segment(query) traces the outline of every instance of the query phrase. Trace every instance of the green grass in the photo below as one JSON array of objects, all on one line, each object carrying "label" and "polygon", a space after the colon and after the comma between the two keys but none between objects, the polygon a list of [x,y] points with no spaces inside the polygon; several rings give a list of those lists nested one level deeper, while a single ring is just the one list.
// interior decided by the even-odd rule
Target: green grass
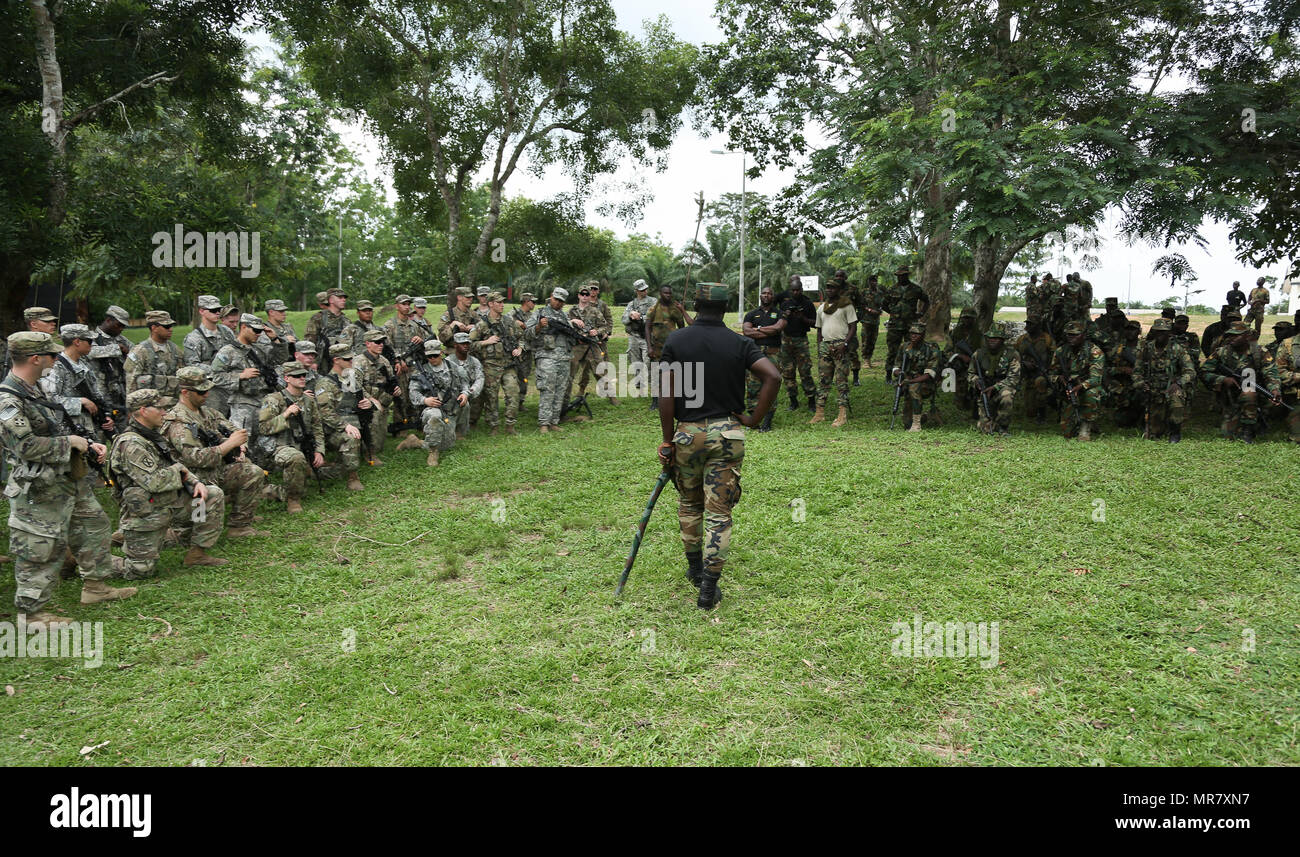
[{"label": "green grass", "polygon": [[[520,764],[1296,765],[1299,529],[1289,499],[1300,449],[1277,441],[1250,447],[1218,440],[1208,415],[1191,426],[1182,445],[1150,443],[1111,429],[1095,444],[1077,444],[1015,421],[1010,439],[981,437],[948,407],[944,428],[916,434],[888,430],[888,394],[875,368],[852,393],[854,417],[842,431],[779,408],[774,433],[750,433],[723,604],[710,615],[698,610],[686,579],[671,487],[660,501],[621,604],[611,594],[655,473],[658,430],[642,400],[593,404],[597,420],[552,437],[535,432],[535,395],[519,438],[472,436],[427,471],[422,452],[385,452],[386,466],[364,472],[365,492],[351,495],[335,482],[298,517],[268,512],[265,538],[219,543],[214,552],[234,560],[226,569],[183,569],[179,550],[164,551],[160,577],[126,603],[82,608],[77,584],[62,584],[53,604],[78,620],[104,620],[107,657],[99,670],[55,660],[0,660],[0,681],[16,691],[0,698],[0,762],[25,765]],[[923,620],[1000,623],[1000,664],[983,670],[976,659],[892,657],[892,624]],[[793,521],[794,501],[803,500],[807,520]],[[1257,648],[1242,651],[1248,628]],[[12,604],[11,578],[0,600]]]}]

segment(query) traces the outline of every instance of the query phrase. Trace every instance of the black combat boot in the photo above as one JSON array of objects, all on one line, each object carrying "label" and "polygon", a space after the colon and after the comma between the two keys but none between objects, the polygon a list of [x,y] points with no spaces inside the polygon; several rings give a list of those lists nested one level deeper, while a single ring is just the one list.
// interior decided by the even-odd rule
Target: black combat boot
[{"label": "black combat boot", "polygon": [[790,411],[797,411],[799,406],[797,395],[798,394],[792,393],[789,396],[789,407],[788,405]]},{"label": "black combat boot", "polygon": [[1181,424],[1170,423],[1169,429],[1168,442],[1171,443],[1179,443],[1181,440]]},{"label": "black combat boot", "polygon": [[773,413],[770,408],[768,412],[765,416],[757,430],[763,432],[770,432],[773,417]]},{"label": "black combat boot", "polygon": [[853,378],[852,385],[856,387],[860,386],[859,375],[859,370],[853,370]]},{"label": "black combat boot", "polygon": [[719,574],[710,572],[706,570],[702,574],[697,604],[699,608],[707,610],[711,609],[722,600],[723,594],[718,587]]},{"label": "black combat boot", "polygon": [[686,556],[688,563],[687,578],[697,589],[701,586],[703,571],[702,551],[686,552]]},{"label": "black combat boot", "polygon": [[809,410],[816,410],[816,393],[813,394],[807,397],[807,404]]},{"label": "black combat boot", "polygon": [[1243,426],[1241,429],[1241,439],[1247,444],[1254,444],[1256,436],[1254,426]]}]

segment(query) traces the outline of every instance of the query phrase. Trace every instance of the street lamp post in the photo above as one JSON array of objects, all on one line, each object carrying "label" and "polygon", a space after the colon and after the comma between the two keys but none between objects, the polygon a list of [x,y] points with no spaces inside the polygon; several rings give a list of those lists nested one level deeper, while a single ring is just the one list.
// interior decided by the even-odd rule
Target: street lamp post
[{"label": "street lamp post", "polygon": [[[744,314],[745,255],[746,245],[746,178],[747,156],[742,150],[742,191],[740,203],[740,252],[738,296],[738,313],[743,320]],[[724,155],[728,153],[720,149],[714,149],[710,153]]]},{"label": "street lamp post", "polygon": [[342,233],[343,218],[346,213],[363,214],[364,212],[358,209],[341,209],[338,216],[338,289],[342,291],[342,274],[343,256]]}]

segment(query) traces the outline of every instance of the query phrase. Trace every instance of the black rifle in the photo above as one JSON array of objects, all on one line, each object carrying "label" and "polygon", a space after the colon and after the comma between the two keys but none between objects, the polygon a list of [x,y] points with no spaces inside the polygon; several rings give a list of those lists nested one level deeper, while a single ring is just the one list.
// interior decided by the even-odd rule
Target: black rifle
[{"label": "black rifle", "polygon": [[571,411],[585,411],[589,419],[595,419],[587,402],[587,394],[582,394],[575,397],[570,401],[563,402],[560,417],[562,419]]},{"label": "black rifle", "polygon": [[88,447],[84,454],[73,450],[73,457],[82,456],[87,464],[99,475],[106,487],[111,487],[113,484],[105,470],[102,462],[97,461],[89,445],[99,442],[90,431],[79,425],[65,409],[57,403],[32,396],[23,391],[8,385],[0,384],[0,388],[55,415],[60,423],[70,434],[81,437],[87,441]]},{"label": "black rifle", "polygon": [[[78,376],[69,365],[68,370],[77,380],[73,388],[80,396],[89,400],[93,403],[97,411],[92,418],[98,428],[110,437],[114,433],[106,430],[105,425],[109,419],[114,421],[115,431],[119,429],[118,420],[125,414],[125,408],[111,406],[102,399],[95,395],[88,378],[84,375]],[[65,356],[61,355],[59,359],[67,362]]]},{"label": "black rifle", "polygon": [[[1245,393],[1246,378],[1241,374],[1224,368],[1220,371],[1224,376],[1232,378],[1238,381],[1239,389]],[[1276,400],[1271,396],[1268,397],[1271,402],[1282,407],[1288,411],[1293,411],[1294,407],[1286,404],[1282,399],[1280,388]],[[1267,396],[1267,389],[1252,381],[1251,386],[1257,389],[1263,389]]]},{"label": "black rifle", "polygon": [[972,362],[980,388],[980,400],[984,409],[985,418],[990,424],[993,422],[991,411],[990,403],[986,393],[988,386],[983,371],[983,369],[976,354],[972,358]]},{"label": "black rifle", "polygon": [[[197,423],[188,423],[193,431],[197,440],[205,448],[218,446],[228,440],[230,435],[206,429]],[[236,447],[223,455],[223,462],[232,463],[237,460],[240,453],[240,447]]]},{"label": "black rifle", "polygon": [[[317,451],[315,438],[308,428],[304,416],[304,408],[302,404],[298,404],[299,412],[293,416],[302,436],[298,447],[303,454],[318,484],[318,494],[323,494],[323,484],[320,472],[313,462]],[[287,396],[287,383],[284,389]]]},{"label": "black rifle", "polygon": [[264,362],[257,350],[255,345],[250,345],[248,348],[249,357],[255,368],[257,368],[263,382],[267,387],[269,391],[276,391],[279,387],[279,379],[269,365]]},{"label": "black rifle", "polygon": [[543,318],[550,320],[546,331],[553,331],[564,335],[573,341],[598,347],[602,347],[602,341],[595,335],[579,330],[571,325],[568,321],[562,317],[553,315],[543,315],[539,318],[538,325]]},{"label": "black rifle", "polygon": [[898,374],[898,378],[895,384],[896,389],[891,417],[890,429],[894,427],[900,404],[903,386],[906,375],[908,359],[907,356],[907,351],[902,351],[902,363],[896,370]]}]

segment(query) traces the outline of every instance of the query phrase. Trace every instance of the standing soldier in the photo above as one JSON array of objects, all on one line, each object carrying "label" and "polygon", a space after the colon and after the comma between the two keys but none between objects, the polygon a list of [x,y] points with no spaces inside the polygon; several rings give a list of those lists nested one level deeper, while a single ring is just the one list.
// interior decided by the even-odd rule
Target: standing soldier
[{"label": "standing soldier", "polygon": [[1273,359],[1256,342],[1252,342],[1249,325],[1236,320],[1225,335],[1225,344],[1219,347],[1203,366],[1205,382],[1221,396],[1224,415],[1222,430],[1225,437],[1235,440],[1238,436],[1247,443],[1254,443],[1256,426],[1259,419],[1258,390],[1263,389],[1266,396],[1276,404],[1281,401],[1279,373]]},{"label": "standing soldier", "polygon": [[[723,317],[730,296],[726,286],[701,284],[696,289],[697,324],[669,335],[662,351],[659,413],[662,437],[657,453],[664,468],[670,468],[680,497],[678,515],[688,566],[687,577],[698,586],[697,607],[709,610],[723,599],[718,584],[729,550],[732,526],[732,510],[741,497],[740,472],[744,455],[744,427],[756,427],[769,412],[779,389],[779,374],[751,338],[740,337],[726,327]],[[707,365],[711,382],[705,386],[703,400],[693,407],[683,395],[682,382],[673,366],[683,367]],[[741,415],[743,405],[742,380],[747,371],[762,378],[762,386],[754,414]]]},{"label": "standing soldier", "polygon": [[1256,336],[1261,333],[1265,314],[1268,303],[1271,298],[1270,292],[1266,285],[1266,278],[1259,277],[1249,296],[1249,308],[1245,319],[1254,321]]},{"label": "standing soldier", "polygon": [[1037,321],[1041,324],[1044,320],[1047,302],[1045,288],[1038,283],[1039,274],[1031,274],[1029,281],[1025,288],[1026,318],[1027,323],[1031,321]]},{"label": "standing soldier", "polygon": [[265,494],[267,485],[265,472],[247,459],[243,448],[250,438],[249,430],[237,426],[203,403],[214,386],[202,367],[183,367],[178,373],[180,389],[179,401],[165,416],[161,432],[177,455],[177,459],[203,483],[220,485],[228,510],[227,535],[236,538],[260,535],[252,526],[257,509]]},{"label": "standing soldier", "polygon": [[[859,322],[865,313],[865,291],[854,284],[847,283],[847,271],[840,269],[835,272],[834,279],[839,283],[841,296],[847,298],[852,306]],[[856,324],[851,331],[851,335],[846,344],[853,378],[852,386],[860,386],[859,376],[861,367],[861,362],[858,353],[858,332]]]},{"label": "standing soldier", "polygon": [[802,389],[809,408],[815,408],[818,391],[812,377],[811,360],[808,346],[807,335],[816,322],[816,308],[803,292],[802,282],[798,275],[790,275],[788,290],[774,296],[780,315],[787,322],[782,331],[780,359],[781,372],[786,392],[789,398],[789,410],[794,411],[798,409],[798,383],[802,382]]},{"label": "standing soldier", "polygon": [[863,292],[863,305],[858,314],[861,327],[861,355],[867,369],[873,367],[874,350],[878,339],[879,322],[882,311],[882,294],[877,275],[873,274],[868,277],[866,286]]},{"label": "standing soldier", "polygon": [[477,303],[473,310],[474,314],[480,318],[485,318],[488,312],[487,299],[487,295],[492,291],[490,287],[486,286],[479,286],[476,291]]},{"label": "standing soldier", "polygon": [[266,300],[264,306],[268,320],[266,324],[265,336],[270,344],[269,354],[273,366],[277,366],[292,359],[293,348],[297,340],[296,333],[292,325],[287,319],[287,306],[284,301],[277,299]]},{"label": "standing soldier", "polygon": [[[383,327],[391,346],[390,355],[399,385],[404,391],[408,385],[411,367],[422,361],[422,343],[432,336],[413,309],[413,299],[405,294],[397,296],[395,301],[396,313]],[[416,426],[416,407],[403,396],[396,399],[393,418],[399,432],[403,428]]]},{"label": "standing soldier", "polygon": [[[660,288],[658,298],[646,316],[647,344],[647,355],[650,362],[660,361],[663,347],[669,334],[673,331],[691,325],[693,320],[681,303],[675,300],[671,286],[664,285]],[[656,395],[652,395],[650,406],[652,410],[657,404]]]},{"label": "standing soldier", "polygon": [[477,315],[470,307],[472,301],[469,287],[457,287],[455,291],[456,305],[441,316],[438,329],[438,339],[442,342],[451,342],[455,333],[460,332],[468,333],[473,330],[479,319]]},{"label": "standing soldier", "polygon": [[[199,366],[209,372],[217,353],[226,345],[234,342],[236,338],[221,321],[221,302],[213,295],[199,295],[197,301],[199,324],[187,334],[183,342],[184,366]],[[207,406],[222,413],[228,413],[228,390],[216,386],[209,396]]]},{"label": "standing soldier", "polygon": [[[600,299],[600,284],[593,280],[579,293],[581,299],[579,305],[570,309],[569,318],[584,320],[586,330],[601,340],[599,345],[579,343],[574,346],[570,369],[571,381],[570,398],[574,395],[574,388],[578,389],[576,394],[585,396],[588,383],[595,377],[598,393],[600,389],[600,377],[599,368],[606,360],[607,351],[605,344],[612,333],[612,315],[608,305]],[[610,397],[611,404],[617,404],[617,397]],[[579,367],[582,371],[579,380]]]},{"label": "standing soldier", "polygon": [[906,348],[901,349],[897,355],[898,365],[893,368],[894,374],[899,376],[905,359],[908,375],[897,379],[896,383],[904,386],[904,422],[909,424],[908,431],[922,431],[921,418],[926,400],[934,396],[940,368],[941,349],[938,345],[925,339],[925,324],[918,322],[912,324],[908,331],[909,338]]},{"label": "standing soldier", "polygon": [[[773,291],[770,286],[764,286],[760,293],[760,306],[745,315],[742,325],[743,335],[752,339],[765,357],[775,365],[779,367],[780,355],[781,331],[786,327],[786,320],[782,318],[776,306]],[[748,374],[746,384],[746,412],[751,414],[755,412],[761,380],[758,376]],[[759,432],[771,431],[772,409],[769,409],[758,427]]]},{"label": "standing soldier", "polygon": [[[250,439],[256,439],[257,413],[265,396],[274,389],[275,378],[261,355],[254,347],[265,325],[257,316],[246,313],[241,316],[238,334],[235,341],[223,347],[212,361],[211,380],[214,385],[227,391],[230,421],[237,427],[246,430]],[[256,440],[250,440],[249,449],[256,448],[259,461],[262,453],[269,453],[264,444],[257,444]]]},{"label": "standing soldier", "polygon": [[[498,292],[493,291],[487,296],[489,312],[487,318],[479,321],[469,338],[482,364],[485,381],[482,395],[477,399],[473,408],[486,413],[491,435],[497,434],[499,419],[498,391],[503,392],[506,405],[505,432],[510,435],[518,434],[515,428],[519,406],[519,387],[515,363],[523,352],[515,334],[515,325],[504,316],[504,299]],[[475,420],[471,414],[471,425]]]},{"label": "standing soldier", "polygon": [[[973,396],[979,400],[980,418],[978,424],[979,429],[986,434],[1008,435],[1015,398],[1020,386],[1021,365],[1018,351],[1012,348],[1005,347],[1005,332],[1000,325],[994,324],[983,335],[983,345],[974,353],[969,379]],[[984,412],[984,400],[992,412]]]},{"label": "standing soldier", "polygon": [[210,556],[207,552],[221,536],[224,508],[224,494],[219,486],[202,482],[181,463],[175,450],[159,432],[171,401],[155,390],[145,388],[128,393],[129,426],[115,439],[110,458],[110,469],[120,497],[121,526],[124,536],[124,578],[141,579],[154,576],[160,548],[169,528],[190,532],[190,546],[183,560],[185,566],[224,566],[228,560]]},{"label": "standing soldier", "polygon": [[455,409],[454,429],[457,439],[464,439],[468,433],[473,405],[483,393],[486,381],[484,368],[480,360],[470,354],[471,345],[470,334],[461,332],[453,335],[453,353],[445,357],[445,361],[458,375],[463,382],[467,395],[467,407]]},{"label": "standing soldier", "polygon": [[111,412],[101,412],[98,405],[106,405],[107,398],[97,381],[87,356],[91,349],[92,334],[86,326],[79,324],[67,324],[60,329],[60,336],[65,349],[58,355],[50,372],[40,379],[40,385],[47,399],[61,406],[72,420],[86,430],[89,436],[104,442],[116,429]]},{"label": "standing soldier", "polygon": [[325,437],[318,407],[313,395],[307,395],[307,386],[310,370],[300,362],[284,363],[280,368],[284,378],[284,389],[267,395],[259,411],[259,433],[270,440],[273,447],[271,459],[273,465],[282,475],[286,509],[289,514],[300,513],[307,479],[313,470],[319,471],[324,465]]},{"label": "standing soldier", "polygon": [[527,382],[533,371],[533,343],[529,323],[534,314],[536,299],[532,293],[525,292],[520,296],[521,304],[506,315],[514,327],[514,332],[521,349],[521,355],[516,361],[515,370],[519,383],[519,406],[522,410],[522,404],[527,395]]},{"label": "standing soldier", "polygon": [[130,353],[132,345],[122,333],[130,320],[124,309],[115,305],[109,307],[100,326],[92,332],[92,347],[89,354],[89,361],[100,387],[107,394],[110,405],[120,409],[121,415],[125,420],[125,402],[126,386],[124,364],[125,357]]},{"label": "standing soldier", "polygon": [[1059,347],[1054,355],[1049,374],[1052,385],[1064,391],[1060,421],[1063,436],[1068,438],[1074,435],[1077,424],[1078,440],[1091,441],[1091,434],[1098,409],[1103,378],[1104,355],[1097,346],[1085,340],[1085,326],[1076,320],[1065,324],[1066,344]]},{"label": "standing soldier", "polygon": [[145,322],[149,330],[149,337],[132,349],[125,362],[124,368],[126,375],[128,393],[138,389],[151,388],[166,396],[174,396],[179,390],[176,374],[183,364],[182,352],[170,341],[175,323],[166,311],[151,311],[146,314]]},{"label": "standing soldier", "polygon": [[[425,363],[413,372],[408,391],[410,400],[422,409],[420,416],[424,431],[424,446],[428,452],[426,464],[431,467],[438,466],[440,452],[450,451],[456,439],[455,428],[458,410],[468,410],[469,398],[463,374],[444,360],[441,342],[434,338],[424,343]],[[468,334],[460,333],[456,335],[468,338]]]},{"label": "standing soldier", "polygon": [[1016,342],[1015,347],[1020,357],[1025,390],[1025,410],[1027,416],[1032,416],[1038,425],[1045,424],[1047,408],[1053,403],[1053,391],[1048,372],[1055,345],[1050,333],[1045,330],[1040,319],[1027,322],[1026,331]]},{"label": "standing soldier", "polygon": [[395,401],[402,401],[402,389],[397,376],[387,358],[382,355],[387,335],[381,330],[375,329],[365,334],[364,349],[354,358],[354,369],[361,392],[373,404],[369,439],[372,465],[383,465],[378,455],[382,451],[387,434],[388,417]]},{"label": "standing soldier", "polygon": [[1105,376],[1105,388],[1110,397],[1110,403],[1114,410],[1115,425],[1120,429],[1139,425],[1143,419],[1143,396],[1138,374],[1140,323],[1136,321],[1125,322],[1118,344],[1112,347],[1106,362]]},{"label": "standing soldier", "polygon": [[342,340],[352,348],[354,354],[358,354],[365,349],[365,335],[372,330],[380,330],[379,326],[373,323],[374,308],[372,302],[368,300],[359,300],[356,307],[357,319],[345,327]]},{"label": "standing soldier", "polygon": [[1173,339],[1173,329],[1168,319],[1160,318],[1153,322],[1148,336],[1138,349],[1139,353],[1136,369],[1136,382],[1145,402],[1146,419],[1143,436],[1153,440],[1168,432],[1168,441],[1175,444],[1181,440],[1181,428],[1186,416],[1186,401],[1196,379],[1196,362],[1181,343]]},{"label": "standing soldier", "polygon": [[[436,334],[430,322],[425,318],[427,311],[428,300],[422,297],[416,297],[413,301],[413,308],[414,312],[412,320],[419,327],[421,332],[422,342],[434,338]],[[419,353],[413,356],[412,362],[418,362]]]},{"label": "standing soldier", "polygon": [[857,317],[850,298],[842,292],[844,280],[835,279],[828,282],[826,298],[816,310],[819,377],[820,384],[816,401],[816,411],[809,424],[824,422],[826,401],[832,382],[836,387],[838,399],[838,415],[831,425],[837,429],[846,423],[849,395],[850,352],[856,353],[856,346],[850,346],[856,326]]},{"label": "standing soldier", "polygon": [[918,284],[910,282],[910,268],[906,265],[901,265],[896,271],[897,283],[891,294],[895,301],[890,310],[890,319],[887,325],[887,343],[890,352],[887,364],[887,377],[892,376],[892,368],[897,365],[897,354],[905,335],[910,337],[910,329],[917,319],[923,317],[928,309],[930,301]]},{"label": "standing soldier", "polygon": [[[347,490],[360,491],[364,487],[358,478],[362,436],[357,412],[360,400],[352,366],[353,355],[347,343],[337,343],[330,347],[331,371],[317,378],[315,394],[327,448],[335,451],[339,454],[347,479]],[[365,400],[365,406],[369,406],[369,400]]]},{"label": "standing soldier", "polygon": [[1246,294],[1241,290],[1239,281],[1234,281],[1231,288],[1226,294],[1225,300],[1228,308],[1232,310],[1237,310],[1246,305]]},{"label": "standing soldier", "polygon": [[627,359],[629,367],[634,374],[633,384],[639,391],[645,391],[648,387],[648,363],[646,318],[655,300],[648,295],[649,286],[644,279],[639,279],[634,282],[635,298],[626,305],[621,321],[628,338]]},{"label": "standing soldier", "polygon": [[348,295],[340,288],[332,288],[326,291],[326,304],[322,310],[310,318],[303,337],[316,343],[318,354],[324,354],[330,346],[343,340],[345,328],[350,323],[344,312]]},{"label": "standing soldier", "polygon": [[[569,294],[562,288],[556,286],[547,302],[529,322],[536,343],[537,383],[539,394],[539,429],[541,433],[562,431],[558,424],[569,385],[569,367],[572,340],[566,335],[551,328],[553,323],[558,326],[570,323],[562,311]],[[585,324],[579,318],[571,323],[575,327],[582,328]]]},{"label": "standing soldier", "polygon": [[9,544],[14,555],[15,607],[30,628],[40,629],[72,621],[43,612],[42,608],[51,598],[68,550],[74,553],[83,578],[82,604],[129,598],[137,592],[134,588],[113,589],[104,582],[115,570],[109,540],[111,526],[88,481],[87,455],[103,461],[106,447],[66,432],[59,408],[45,398],[37,381],[52,365],[59,348],[48,334],[22,330],[6,339],[12,368],[0,384],[0,445],[7,465],[8,479],[5,491],[10,503]]}]

